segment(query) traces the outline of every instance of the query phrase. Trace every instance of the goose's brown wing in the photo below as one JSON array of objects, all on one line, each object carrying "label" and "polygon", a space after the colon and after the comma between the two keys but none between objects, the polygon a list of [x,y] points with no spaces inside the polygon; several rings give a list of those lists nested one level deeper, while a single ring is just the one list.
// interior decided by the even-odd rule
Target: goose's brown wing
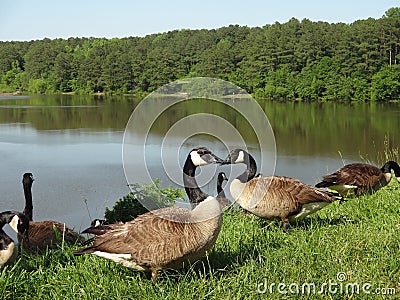
[{"label": "goose's brown wing", "polygon": [[241,196],[251,198],[252,196],[259,201],[255,207],[247,210],[261,217],[268,218],[280,217],[285,218],[290,215],[299,211],[304,204],[315,202],[325,202],[329,203],[335,200],[331,193],[319,190],[296,179],[280,176],[264,176],[255,178],[248,182]]},{"label": "goose's brown wing", "polygon": [[283,176],[265,176],[256,178],[250,181],[249,189],[252,189],[252,186],[256,186],[257,184],[261,184],[261,187],[265,187],[266,194],[263,196],[267,199],[278,201],[292,201],[304,204],[312,202],[333,202],[332,194],[321,190],[304,183],[296,179]]},{"label": "goose's brown wing", "polygon": [[133,260],[140,265],[150,267],[162,267],[169,266],[175,262],[190,256],[202,247],[201,238],[201,228],[197,228],[198,224],[187,223],[190,217],[190,211],[186,209],[172,207],[158,210],[155,214],[151,212],[141,215],[134,220],[121,225],[102,235],[95,237],[93,246],[94,250],[112,253],[131,254]]},{"label": "goose's brown wing", "polygon": [[307,204],[313,202],[326,202],[331,203],[334,199],[331,193],[323,191],[302,182],[296,179],[286,177],[282,176],[273,176],[270,189],[272,194],[277,194],[274,196],[280,198],[287,199],[299,204]]},{"label": "goose's brown wing", "polygon": [[[48,221],[29,222],[29,248],[32,250],[44,250],[47,248],[53,248],[60,243],[63,237],[64,237],[65,242],[72,244],[78,242],[83,242],[84,238],[77,233],[71,229],[65,226],[64,229],[64,224],[55,221],[47,220]],[[59,236],[55,235],[58,230]]]}]

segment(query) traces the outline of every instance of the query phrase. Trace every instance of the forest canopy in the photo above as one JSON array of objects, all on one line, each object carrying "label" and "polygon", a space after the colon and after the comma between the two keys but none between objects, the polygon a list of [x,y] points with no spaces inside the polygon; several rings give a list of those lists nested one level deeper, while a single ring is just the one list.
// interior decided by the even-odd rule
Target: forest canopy
[{"label": "forest canopy", "polygon": [[113,38],[90,38],[48,39],[29,41],[14,41],[0,42],[0,91],[6,92],[17,91],[35,93],[68,93],[89,94],[99,92],[114,94],[141,94],[151,92],[165,84],[178,79],[201,76],[221,78],[236,84],[251,93],[257,98],[342,101],[351,100],[377,101],[400,100],[400,8],[390,8],[380,19],[357,20],[351,24],[339,23],[315,22],[305,19],[300,21],[294,18],[282,24],[278,22],[260,27],[251,27],[235,25],[209,30],[178,30],[141,37]]}]

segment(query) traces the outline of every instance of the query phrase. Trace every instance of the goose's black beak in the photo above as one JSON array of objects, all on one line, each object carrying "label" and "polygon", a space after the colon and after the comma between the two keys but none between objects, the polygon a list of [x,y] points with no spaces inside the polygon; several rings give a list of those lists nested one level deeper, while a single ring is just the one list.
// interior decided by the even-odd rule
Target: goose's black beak
[{"label": "goose's black beak", "polygon": [[222,164],[223,161],[225,161],[215,155],[213,153],[212,156],[214,159],[215,160],[214,163]]},{"label": "goose's black beak", "polygon": [[210,164],[221,163],[223,160],[215,155],[211,153],[208,153],[201,156],[201,158],[208,164]]},{"label": "goose's black beak", "polygon": [[225,160],[221,160],[220,165],[225,165],[233,163],[231,161],[231,157],[229,154],[228,156]]}]

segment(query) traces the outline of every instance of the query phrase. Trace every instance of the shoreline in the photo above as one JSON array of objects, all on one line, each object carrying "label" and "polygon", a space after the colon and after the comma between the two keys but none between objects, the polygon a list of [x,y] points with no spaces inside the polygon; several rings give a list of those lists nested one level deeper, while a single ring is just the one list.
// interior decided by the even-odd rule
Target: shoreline
[{"label": "shoreline", "polygon": [[3,96],[16,96],[21,94],[21,92],[17,90],[18,91],[12,92],[0,92],[0,97]]}]

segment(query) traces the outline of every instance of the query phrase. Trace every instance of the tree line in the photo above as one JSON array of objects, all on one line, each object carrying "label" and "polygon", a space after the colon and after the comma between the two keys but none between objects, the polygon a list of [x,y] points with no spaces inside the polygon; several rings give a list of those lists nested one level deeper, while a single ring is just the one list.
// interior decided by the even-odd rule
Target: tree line
[{"label": "tree line", "polygon": [[388,9],[381,18],[361,20],[349,24],[341,23],[313,22],[307,19],[299,20],[293,18],[282,24],[278,22],[260,27],[251,27],[235,25],[209,30],[178,30],[145,36],[107,39],[103,38],[79,38],[0,42],[0,91],[18,91],[36,93],[70,93],[87,94],[99,92],[115,94],[143,94],[151,92],[165,84],[178,79],[201,76],[214,77],[232,82],[251,93],[257,98],[315,100],[354,100],[375,101],[400,100],[400,7]]}]

